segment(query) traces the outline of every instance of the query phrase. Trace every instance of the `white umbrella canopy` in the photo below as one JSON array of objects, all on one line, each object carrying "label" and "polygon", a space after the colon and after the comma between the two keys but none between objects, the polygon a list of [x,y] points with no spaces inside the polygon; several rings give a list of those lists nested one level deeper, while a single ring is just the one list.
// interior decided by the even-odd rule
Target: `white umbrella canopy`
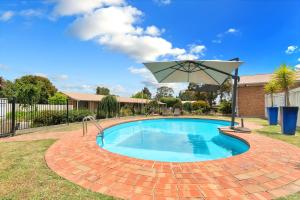
[{"label": "white umbrella canopy", "polygon": [[159,83],[166,83],[187,82],[207,84],[214,85],[221,85],[229,78],[227,77],[232,77],[232,72],[240,66],[244,62],[233,60],[229,61],[215,60],[184,60],[182,61],[156,62],[148,62],[144,64],[152,73],[156,79]]}]

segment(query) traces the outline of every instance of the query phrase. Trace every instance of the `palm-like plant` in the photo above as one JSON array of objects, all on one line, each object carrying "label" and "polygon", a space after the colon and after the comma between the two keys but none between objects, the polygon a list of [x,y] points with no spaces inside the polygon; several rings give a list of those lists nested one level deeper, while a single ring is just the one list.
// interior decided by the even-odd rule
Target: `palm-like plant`
[{"label": "palm-like plant", "polygon": [[295,84],[296,80],[296,73],[293,69],[293,68],[284,64],[282,64],[279,69],[275,71],[273,79],[274,79],[275,83],[276,84],[277,84],[280,90],[284,92],[285,100],[285,106],[290,106],[289,95],[289,89]]},{"label": "palm-like plant", "polygon": [[273,107],[274,103],[274,101],[273,94],[279,91],[279,88],[277,84],[274,80],[272,80],[266,84],[264,88],[264,89],[266,93],[271,95],[271,107]]}]

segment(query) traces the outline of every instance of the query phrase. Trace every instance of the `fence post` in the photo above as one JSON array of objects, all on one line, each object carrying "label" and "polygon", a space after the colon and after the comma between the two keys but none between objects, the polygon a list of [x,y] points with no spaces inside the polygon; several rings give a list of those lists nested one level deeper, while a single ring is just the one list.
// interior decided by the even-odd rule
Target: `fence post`
[{"label": "fence post", "polygon": [[17,98],[13,97],[12,105],[11,116],[11,132],[12,136],[15,134],[16,130],[15,131],[16,125],[16,99]]},{"label": "fence post", "polygon": [[69,99],[67,97],[67,103],[66,101],[67,105],[67,123],[69,126]]}]

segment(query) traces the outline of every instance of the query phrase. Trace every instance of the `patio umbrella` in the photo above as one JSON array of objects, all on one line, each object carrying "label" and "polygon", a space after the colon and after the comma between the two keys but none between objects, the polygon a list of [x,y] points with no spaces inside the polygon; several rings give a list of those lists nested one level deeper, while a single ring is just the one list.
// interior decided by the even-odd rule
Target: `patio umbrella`
[{"label": "patio umbrella", "polygon": [[[234,126],[235,109],[236,99],[236,93],[238,77],[238,67],[244,62],[238,61],[240,59],[236,58],[228,61],[220,60],[185,60],[179,61],[157,62],[148,62],[144,64],[152,73],[156,79],[159,83],[173,83],[186,82],[199,83],[213,85],[221,85],[230,77],[234,79],[233,99],[232,104],[233,104],[231,128]],[[235,71],[234,76],[231,72]]]}]

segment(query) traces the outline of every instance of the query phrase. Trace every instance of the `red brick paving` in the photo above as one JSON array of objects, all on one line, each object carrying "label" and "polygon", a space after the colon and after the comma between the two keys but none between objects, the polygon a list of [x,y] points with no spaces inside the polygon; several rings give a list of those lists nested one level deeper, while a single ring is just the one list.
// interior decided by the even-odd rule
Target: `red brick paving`
[{"label": "red brick paving", "polygon": [[[71,136],[67,135],[59,140],[49,148],[45,156],[48,166],[59,175],[85,188],[98,192],[117,197],[127,199],[150,200],[169,199],[255,199],[270,199],[286,195],[300,191],[300,148],[286,143],[263,136],[255,134],[243,134],[226,131],[226,133],[243,139],[250,144],[250,150],[240,155],[224,159],[210,161],[186,163],[173,163],[142,160],[119,155],[112,153],[100,148],[95,142],[96,130],[92,130],[87,136],[82,137],[79,130]],[[104,122],[101,124],[106,127],[129,120],[117,119]]]}]

